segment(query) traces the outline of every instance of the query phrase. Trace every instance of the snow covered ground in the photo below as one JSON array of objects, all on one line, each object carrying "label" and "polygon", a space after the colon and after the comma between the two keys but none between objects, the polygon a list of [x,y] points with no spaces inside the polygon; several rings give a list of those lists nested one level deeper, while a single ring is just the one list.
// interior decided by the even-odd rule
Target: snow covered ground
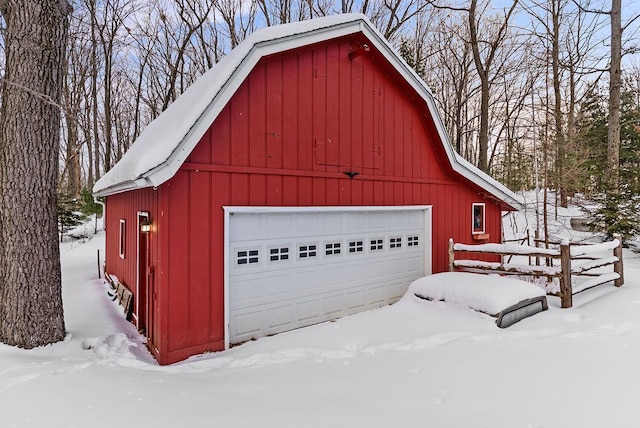
[{"label": "snow covered ground", "polygon": [[[63,288],[68,335],[65,342],[29,351],[0,345],[0,427],[86,428],[91,427],[434,427],[639,427],[640,423],[640,257],[631,251],[625,251],[625,285],[619,289],[607,284],[574,297],[574,308],[560,310],[558,298],[549,297],[549,310],[526,319],[506,329],[498,329],[493,318],[460,305],[419,299],[409,296],[394,305],[245,344],[225,352],[205,355],[167,367],[156,366],[133,326],[124,321],[118,306],[107,297],[107,286],[97,278],[96,250],[104,248],[102,233],[86,242],[62,243]],[[566,228],[567,220],[578,212],[562,211],[553,232],[563,237],[576,233]],[[506,217],[505,229],[522,235],[525,219],[523,215]]]}]

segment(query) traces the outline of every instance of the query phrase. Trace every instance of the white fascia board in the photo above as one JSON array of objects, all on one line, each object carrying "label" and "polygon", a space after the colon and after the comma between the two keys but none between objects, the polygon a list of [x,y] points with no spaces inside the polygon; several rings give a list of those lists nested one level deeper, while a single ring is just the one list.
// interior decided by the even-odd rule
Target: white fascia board
[{"label": "white fascia board", "polygon": [[125,192],[129,191],[143,188],[152,187],[153,185],[145,179],[141,177],[141,179],[125,181],[112,186],[103,188],[98,191],[92,193],[96,197],[102,197]]}]

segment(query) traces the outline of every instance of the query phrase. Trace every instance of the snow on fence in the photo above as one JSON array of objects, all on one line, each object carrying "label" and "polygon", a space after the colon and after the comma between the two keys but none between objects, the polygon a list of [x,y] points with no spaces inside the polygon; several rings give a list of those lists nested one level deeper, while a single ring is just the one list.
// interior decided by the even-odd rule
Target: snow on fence
[{"label": "snow on fence", "polygon": [[[572,307],[572,296],[599,285],[613,281],[616,288],[624,284],[622,249],[622,241],[620,237],[616,237],[612,241],[590,245],[575,245],[563,240],[558,249],[549,249],[511,243],[470,245],[454,243],[453,238],[449,240],[449,271],[459,270],[469,272],[507,274],[540,277],[546,277],[550,280],[558,277],[560,288],[559,292],[550,294],[560,297],[562,309]],[[464,252],[500,255],[502,262],[490,262],[474,260],[455,260],[455,253],[466,253]],[[504,263],[506,255],[510,261],[512,256],[527,256],[530,264]],[[543,258],[550,261],[549,265],[531,265],[531,258],[539,259]],[[613,266],[613,272],[593,271],[608,266]],[[589,278],[573,284],[572,279],[577,276],[581,276]],[[612,250],[613,256],[602,257],[597,254]],[[559,260],[559,265],[554,265],[552,260]]]}]

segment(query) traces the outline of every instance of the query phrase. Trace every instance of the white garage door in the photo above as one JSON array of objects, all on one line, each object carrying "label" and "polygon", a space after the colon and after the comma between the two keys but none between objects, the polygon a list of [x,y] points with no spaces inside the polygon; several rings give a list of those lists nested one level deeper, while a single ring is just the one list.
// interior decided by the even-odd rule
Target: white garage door
[{"label": "white garage door", "polygon": [[226,248],[228,267],[226,274],[227,295],[228,341],[232,344],[317,323],[392,303],[399,299],[413,280],[431,272],[431,235],[430,206],[408,207],[361,207],[356,209],[334,208],[317,209],[305,208],[276,209],[272,208],[226,208],[227,229]]}]

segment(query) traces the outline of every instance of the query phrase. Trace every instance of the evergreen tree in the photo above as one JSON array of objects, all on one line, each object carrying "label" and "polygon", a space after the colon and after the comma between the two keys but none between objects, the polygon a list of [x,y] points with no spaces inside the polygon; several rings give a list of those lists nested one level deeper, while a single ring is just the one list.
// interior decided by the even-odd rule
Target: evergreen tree
[{"label": "evergreen tree", "polygon": [[84,222],[85,216],[81,211],[81,205],[78,199],[70,197],[67,193],[62,194],[58,194],[57,203],[58,225],[60,240],[62,242],[64,235],[70,230]]},{"label": "evergreen tree", "polygon": [[94,216],[94,234],[97,233],[97,223],[98,217],[102,215],[102,205],[96,202],[93,195],[89,189],[85,187],[81,192],[81,202],[80,209],[83,214],[88,217]]},{"label": "evergreen tree", "polygon": [[639,210],[640,194],[640,108],[637,104],[637,94],[627,86],[622,95],[620,162],[618,189],[613,189],[607,179],[607,150],[608,116],[605,98],[596,93],[592,93],[583,104],[581,119],[578,125],[578,136],[583,145],[589,152],[589,159],[585,166],[585,187],[592,195],[592,199],[597,202],[597,207],[591,210],[589,225],[595,230],[603,232],[608,236],[618,233],[628,237],[640,233],[640,214]]}]

